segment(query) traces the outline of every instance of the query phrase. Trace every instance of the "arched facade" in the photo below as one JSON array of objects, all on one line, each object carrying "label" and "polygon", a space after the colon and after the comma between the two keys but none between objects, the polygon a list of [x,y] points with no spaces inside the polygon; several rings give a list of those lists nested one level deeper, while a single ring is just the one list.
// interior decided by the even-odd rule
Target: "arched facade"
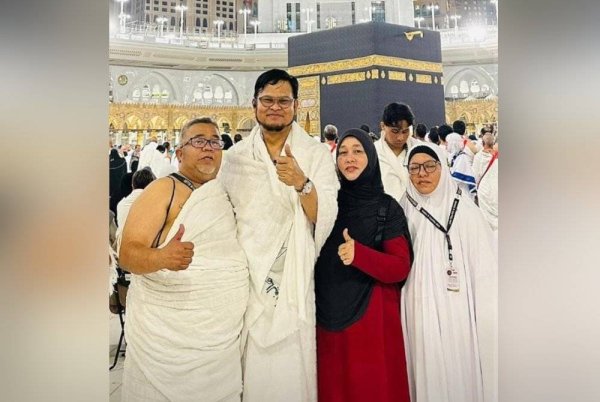
[{"label": "arched facade", "polygon": [[479,99],[498,97],[498,85],[497,80],[491,72],[481,66],[468,66],[449,72],[449,75],[445,75],[445,99],[450,100]]},{"label": "arched facade", "polygon": [[255,124],[253,118],[254,114],[252,108],[244,107],[163,105],[122,103],[111,103],[109,109],[109,125],[112,125],[114,130],[113,135],[117,132],[121,133],[121,143],[128,142],[142,144],[148,138],[154,135],[175,145],[179,144],[179,134],[181,129],[186,122],[197,117],[210,117],[218,124],[221,131],[225,132],[229,126],[229,134],[233,136],[239,132],[243,135],[247,134]]},{"label": "arched facade", "polygon": [[181,95],[172,84],[168,78],[160,72],[151,70],[144,75],[143,75],[133,81],[126,98],[134,102],[151,103],[162,103],[164,104],[173,102],[175,99],[179,99]]},{"label": "arched facade", "polygon": [[480,99],[478,100],[452,101],[446,101],[446,122],[451,123],[456,120],[462,120],[466,122],[468,132],[473,132],[478,133],[480,128],[487,124],[498,123],[498,104],[497,99]]},{"label": "arched facade", "polygon": [[[240,120],[237,126],[237,127],[236,131],[240,132],[243,135],[247,135],[252,129],[256,124],[256,120],[255,122],[253,115],[252,117],[247,117]],[[253,114],[253,110],[251,109],[251,110]]]},{"label": "arched facade", "polygon": [[231,106],[250,105],[254,82],[260,72],[224,72],[202,71],[190,71],[166,69],[154,69],[142,67],[110,66],[109,102],[121,103],[179,104],[202,105],[216,105]]}]

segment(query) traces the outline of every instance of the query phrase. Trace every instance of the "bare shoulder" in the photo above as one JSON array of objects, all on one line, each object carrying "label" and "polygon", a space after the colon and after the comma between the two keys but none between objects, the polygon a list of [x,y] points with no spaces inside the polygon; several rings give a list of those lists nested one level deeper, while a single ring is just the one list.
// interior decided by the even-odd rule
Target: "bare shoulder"
[{"label": "bare shoulder", "polygon": [[168,177],[164,177],[153,181],[153,182],[148,185],[140,195],[137,200],[151,200],[155,202],[159,201],[163,198],[167,197],[165,202],[168,202],[171,194],[173,190],[173,179]]},{"label": "bare shoulder", "polygon": [[154,211],[161,211],[161,215],[166,206],[170,201],[173,190],[173,180],[167,176],[156,180],[146,187],[132,205],[130,214],[134,220],[139,218],[146,219],[152,216]]},{"label": "bare shoulder", "polygon": [[170,201],[171,195],[173,191],[173,183],[172,179],[165,177],[153,181],[140,195],[135,201],[132,206],[123,231],[123,245],[130,241],[141,241],[144,245],[149,246],[163,224],[166,218],[166,208]]}]

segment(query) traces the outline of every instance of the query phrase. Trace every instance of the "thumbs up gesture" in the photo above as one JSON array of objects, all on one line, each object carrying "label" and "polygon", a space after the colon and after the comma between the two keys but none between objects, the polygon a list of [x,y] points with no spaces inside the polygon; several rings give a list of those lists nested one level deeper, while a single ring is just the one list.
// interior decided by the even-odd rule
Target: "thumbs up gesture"
[{"label": "thumbs up gesture", "polygon": [[166,246],[161,249],[162,258],[164,262],[163,266],[170,270],[177,271],[185,269],[190,265],[194,253],[193,249],[195,245],[191,242],[182,242],[181,240],[185,230],[184,225],[180,223],[180,227],[174,237],[168,242]]},{"label": "thumbs up gesture", "polygon": [[344,265],[351,265],[354,259],[355,243],[354,239],[352,239],[348,233],[348,229],[346,227],[343,232],[344,243],[341,244],[338,249],[338,254],[340,258]]},{"label": "thumbs up gesture", "polygon": [[289,144],[285,144],[284,153],[285,151],[285,156],[276,157],[274,160],[279,180],[289,186],[293,186],[297,191],[301,191],[306,181],[306,177],[297,162],[293,155]]}]

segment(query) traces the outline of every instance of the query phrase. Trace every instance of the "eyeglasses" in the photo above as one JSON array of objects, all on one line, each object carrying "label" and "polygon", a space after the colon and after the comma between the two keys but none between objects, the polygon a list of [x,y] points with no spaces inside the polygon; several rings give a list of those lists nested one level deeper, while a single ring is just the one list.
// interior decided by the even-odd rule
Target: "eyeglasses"
[{"label": "eyeglasses", "polygon": [[206,139],[202,137],[197,136],[192,138],[182,145],[180,147],[182,148],[190,143],[194,148],[204,148],[208,144],[210,144],[210,147],[215,150],[220,150],[224,148],[224,141],[216,139]]},{"label": "eyeglasses", "polygon": [[426,173],[432,173],[436,170],[437,166],[440,162],[435,160],[431,160],[420,164],[414,163],[408,165],[408,171],[410,175],[416,175],[420,173],[421,167],[423,168]]},{"label": "eyeglasses", "polygon": [[289,108],[292,104],[294,100],[293,98],[287,97],[274,98],[269,96],[263,96],[259,98],[258,99],[262,105],[263,106],[267,108],[268,108],[272,107],[276,102],[281,109],[285,109]]}]

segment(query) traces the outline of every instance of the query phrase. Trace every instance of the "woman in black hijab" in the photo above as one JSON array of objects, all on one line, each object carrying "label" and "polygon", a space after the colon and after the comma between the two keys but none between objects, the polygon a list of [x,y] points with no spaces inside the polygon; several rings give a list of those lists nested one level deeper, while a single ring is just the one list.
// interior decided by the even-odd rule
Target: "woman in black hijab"
[{"label": "woman in black hijab", "polygon": [[120,192],[121,181],[123,177],[127,172],[126,160],[120,156],[117,150],[113,148],[110,150],[109,159],[109,207],[116,215],[116,207],[121,198],[121,190]]},{"label": "woman in black hijab", "polygon": [[233,146],[234,144],[233,140],[231,138],[228,134],[222,134],[221,137],[225,144],[223,149],[226,150]]},{"label": "woman in black hijab", "polygon": [[341,187],[338,194],[338,215],[331,233],[322,249],[315,268],[315,282],[317,317],[318,398],[320,402],[341,401],[410,401],[400,314],[400,286],[408,275],[412,259],[411,240],[403,210],[392,197],[384,193],[376,150],[368,134],[361,129],[351,129],[343,134],[338,143],[336,160]]}]

